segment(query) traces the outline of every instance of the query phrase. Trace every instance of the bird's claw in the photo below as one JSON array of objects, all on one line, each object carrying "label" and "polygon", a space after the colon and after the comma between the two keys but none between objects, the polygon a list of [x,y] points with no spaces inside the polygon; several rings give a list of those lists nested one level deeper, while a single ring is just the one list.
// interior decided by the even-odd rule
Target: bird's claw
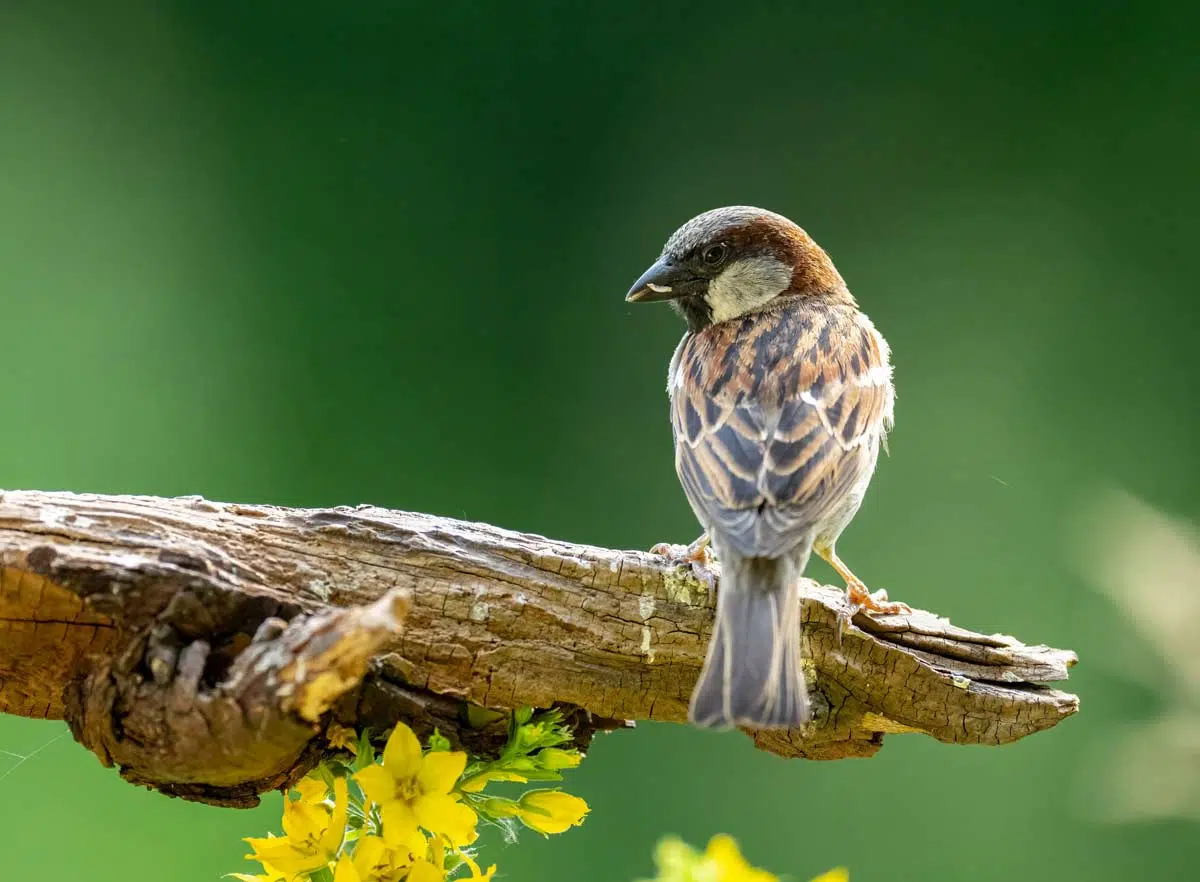
[{"label": "bird's claw", "polygon": [[855,581],[847,584],[847,603],[839,612],[837,618],[836,636],[840,646],[842,636],[849,628],[853,617],[861,612],[878,615],[907,615],[912,613],[911,607],[901,602],[889,602],[886,590],[882,589],[872,592],[863,583]]},{"label": "bird's claw", "polygon": [[688,545],[682,545],[664,542],[652,546],[650,552],[667,558],[671,563],[679,566],[688,565],[696,579],[707,588],[710,595],[715,592],[717,583],[716,559],[712,552],[708,535],[704,534]]},{"label": "bird's claw", "polygon": [[906,615],[911,614],[912,610],[907,604],[900,602],[889,602],[886,590],[880,589],[872,593],[862,582],[851,582],[847,587],[847,596],[853,615],[860,611],[882,615]]}]

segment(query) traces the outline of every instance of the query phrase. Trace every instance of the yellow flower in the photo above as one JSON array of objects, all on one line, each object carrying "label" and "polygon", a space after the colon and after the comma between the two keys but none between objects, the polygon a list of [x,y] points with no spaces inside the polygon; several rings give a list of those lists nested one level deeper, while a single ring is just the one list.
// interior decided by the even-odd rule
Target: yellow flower
[{"label": "yellow flower", "polygon": [[711,839],[704,854],[700,854],[690,846],[675,837],[669,837],[660,841],[655,853],[655,862],[659,870],[658,881],[669,880],[673,882],[778,882],[777,877],[765,871],[752,867],[742,856],[735,841],[727,835],[718,835]]},{"label": "yellow flower", "polygon": [[333,882],[363,882],[362,878],[355,867],[348,855],[343,854],[339,859],[335,868],[333,878]]},{"label": "yellow flower", "polygon": [[427,844],[423,835],[415,830],[408,841],[394,848],[387,845],[382,838],[372,835],[364,835],[357,841],[353,856],[353,863],[359,882],[396,882],[404,877],[408,870],[418,858],[424,858],[427,850]]},{"label": "yellow flower", "polygon": [[527,827],[544,834],[555,834],[563,832],[572,826],[579,826],[590,809],[586,802],[580,798],[557,790],[535,790],[526,792],[519,801],[519,818]]},{"label": "yellow flower", "polygon": [[420,743],[410,728],[402,723],[398,723],[385,746],[382,765],[372,765],[354,775],[366,795],[380,806],[383,838],[390,845],[402,844],[420,827],[434,833],[444,834],[454,846],[469,845],[476,837],[477,815],[470,807],[459,802],[460,795],[452,791],[467,762],[467,755],[462,752],[435,751],[423,756]]},{"label": "yellow flower", "polygon": [[240,882],[286,882],[287,877],[266,863],[263,863],[264,874],[253,874],[231,873],[225,874],[225,877],[237,879]]},{"label": "yellow flower", "polygon": [[407,878],[408,882],[443,882],[446,878],[445,871],[436,867],[428,861],[423,860],[415,864],[412,869]]},{"label": "yellow flower", "polygon": [[331,811],[325,804],[304,798],[305,790],[301,790],[302,798],[294,801],[285,800],[282,823],[285,835],[281,837],[246,838],[254,852],[248,859],[256,860],[288,879],[326,866],[335,858],[342,841],[346,824],[348,793],[345,779],[339,778],[334,781],[334,805]]},{"label": "yellow flower", "polygon": [[[447,852],[445,839],[440,836],[434,836],[429,841],[428,853],[414,863],[407,877],[407,882],[442,882],[446,879],[445,860]],[[467,880],[482,880],[482,882],[491,882],[497,866],[491,865],[486,872],[482,872],[476,862],[467,854],[459,850],[455,850],[470,872],[470,877],[461,877]]]},{"label": "yellow flower", "polygon": [[720,834],[711,839],[706,850],[703,863],[710,865],[715,869],[715,877],[723,882],[777,882],[777,877],[763,870],[752,867],[741,854],[735,840],[728,835]]},{"label": "yellow flower", "polygon": [[354,730],[337,723],[331,723],[326,732],[326,738],[330,747],[336,749],[343,749],[354,755],[357,754],[358,735]]},{"label": "yellow flower", "polygon": [[429,840],[427,850],[413,865],[407,877],[407,882],[444,882],[446,875],[444,864],[446,848],[446,840],[440,835],[435,835]]},{"label": "yellow flower", "polygon": [[[723,833],[711,839],[703,855],[676,837],[667,837],[660,841],[655,852],[655,860],[658,870],[657,882],[778,882],[778,878],[769,872],[750,866],[741,854],[735,840]],[[835,868],[810,881],[813,882],[849,882],[849,874],[845,868]]]},{"label": "yellow flower", "polygon": [[328,788],[325,782],[320,778],[310,774],[296,783],[292,788],[299,796],[300,801],[315,804],[323,802],[328,795]]}]

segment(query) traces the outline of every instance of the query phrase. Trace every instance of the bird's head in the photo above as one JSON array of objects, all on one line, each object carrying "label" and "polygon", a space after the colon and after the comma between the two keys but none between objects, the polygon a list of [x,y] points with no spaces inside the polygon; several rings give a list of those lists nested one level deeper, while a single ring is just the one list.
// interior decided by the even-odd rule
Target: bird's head
[{"label": "bird's head", "polygon": [[684,224],[668,239],[658,260],[636,281],[625,298],[630,302],[669,301],[686,319],[692,331],[769,307],[780,296],[821,295],[853,303],[846,286],[827,254],[800,227],[781,215],[749,206],[730,206],[707,211]]}]

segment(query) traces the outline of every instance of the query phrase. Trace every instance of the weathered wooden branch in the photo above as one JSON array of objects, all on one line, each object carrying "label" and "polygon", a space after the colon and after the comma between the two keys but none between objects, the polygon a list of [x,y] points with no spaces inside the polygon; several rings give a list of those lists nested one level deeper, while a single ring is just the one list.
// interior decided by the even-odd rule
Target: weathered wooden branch
[{"label": "weathered wooden branch", "polygon": [[[683,721],[711,627],[709,592],[689,572],[652,553],[581,546],[479,524],[370,507],[305,510],[175,499],[24,492],[0,492],[0,712],[67,720],[78,740],[133,781],[192,799],[242,806],[304,774],[326,749],[323,732],[330,720],[381,731],[403,718],[421,733],[436,727],[474,752],[494,748],[505,736],[503,708],[565,706],[574,714],[582,745],[597,731],[639,720]],[[859,614],[839,638],[844,591],[806,581],[802,587],[808,671],[817,716],[801,731],[751,733],[760,747],[781,755],[825,759],[872,755],[887,733],[922,732],[944,742],[1002,744],[1050,727],[1079,709],[1077,697],[1040,684],[1066,679],[1074,653],[966,631],[927,612],[876,620]]]}]

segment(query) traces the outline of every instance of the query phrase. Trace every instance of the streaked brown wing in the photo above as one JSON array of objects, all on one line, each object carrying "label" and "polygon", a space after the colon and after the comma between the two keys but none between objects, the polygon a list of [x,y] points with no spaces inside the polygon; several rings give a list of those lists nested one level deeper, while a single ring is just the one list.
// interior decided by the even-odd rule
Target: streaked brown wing
[{"label": "streaked brown wing", "polygon": [[693,510],[705,525],[715,528],[743,555],[777,556],[800,544],[843,500],[873,463],[877,445],[891,420],[892,393],[886,345],[865,318],[849,307],[808,306],[793,300],[775,310],[716,325],[685,338],[676,355],[670,378],[672,424],[675,436],[677,471]]}]

